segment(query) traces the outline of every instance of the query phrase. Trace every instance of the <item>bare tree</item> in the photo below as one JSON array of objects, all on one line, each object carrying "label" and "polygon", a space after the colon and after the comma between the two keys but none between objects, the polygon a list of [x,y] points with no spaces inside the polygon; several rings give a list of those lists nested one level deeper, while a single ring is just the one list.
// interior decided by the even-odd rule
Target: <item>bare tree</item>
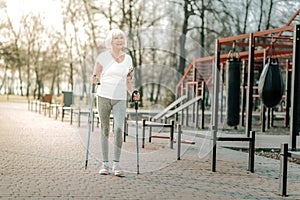
[{"label": "bare tree", "polygon": [[[38,96],[42,95],[45,84],[49,84],[52,93],[61,90],[61,82],[69,82],[69,89],[74,89],[74,82],[80,80],[82,90],[81,95],[86,94],[87,90],[88,75],[97,53],[103,46],[98,42],[103,40],[107,30],[113,28],[120,28],[128,33],[130,51],[136,71],[136,85],[141,86],[144,81],[142,76],[144,72],[141,66],[151,63],[164,64],[174,67],[179,73],[184,73],[186,67],[190,64],[188,59],[195,58],[187,49],[192,45],[187,39],[191,38],[196,41],[211,54],[214,50],[214,42],[216,38],[228,36],[281,26],[286,23],[299,6],[299,1],[272,0],[268,1],[254,0],[237,1],[227,0],[210,1],[198,0],[179,0],[157,1],[130,0],[115,1],[111,0],[104,2],[83,0],[62,0],[64,30],[58,30],[56,34],[49,34],[41,16],[34,14],[21,16],[20,27],[13,26],[10,16],[0,26],[1,36],[1,71],[19,72],[17,78],[20,83],[18,90],[23,95],[24,86],[26,86],[26,95],[29,96],[33,86]],[[142,47],[146,40],[150,40],[160,36],[156,32],[153,36],[144,30],[154,29],[161,24],[174,32],[168,35],[167,40],[170,53],[162,52],[158,49],[148,50]],[[162,95],[161,88],[155,86],[151,90],[153,102]],[[0,78],[1,87],[3,88],[6,80],[5,75]],[[0,9],[5,12],[6,7],[1,4]],[[143,93],[143,87],[138,89]],[[176,31],[179,35],[174,34]]]},{"label": "bare tree", "polygon": [[[11,32],[13,39],[13,50],[15,61],[15,63],[14,63],[18,72],[19,77],[18,77],[20,82],[20,86],[21,96],[23,96],[23,89],[22,87],[23,83],[22,74],[23,74],[21,69],[22,65],[21,59],[20,56],[21,31],[20,28],[17,30],[15,30],[11,20],[7,13],[8,12],[6,12],[8,27]],[[28,96],[28,93],[25,94]],[[14,77],[13,75],[12,78]],[[14,72],[14,69],[13,70]]]},{"label": "bare tree", "polygon": [[258,26],[257,31],[260,31],[261,29],[262,20],[263,16],[263,8],[264,4],[262,3],[265,1],[261,0],[260,1],[260,12]]},{"label": "bare tree", "polygon": [[184,6],[183,4],[184,13],[184,17],[182,27],[181,35],[179,40],[180,50],[179,67],[178,69],[179,73],[183,74],[186,66],[185,57],[185,51],[186,37],[188,30],[188,23],[190,16],[194,14],[193,8],[191,3],[193,2],[190,0],[184,0]]},{"label": "bare tree", "polygon": [[37,91],[37,97],[39,100],[42,96],[44,87],[43,86],[43,62],[42,51],[45,46],[45,39],[42,38],[43,35],[45,30],[43,24],[42,26],[42,21],[41,16],[37,15],[38,16],[34,15],[28,14],[30,15],[25,16],[23,22],[22,20],[25,35],[24,42],[26,44],[27,48],[27,54],[28,58],[27,62],[27,72],[29,72],[29,74],[27,74],[28,78],[28,83],[31,82],[30,67],[32,66],[35,74],[36,86],[35,84],[34,94],[34,98],[36,94]]},{"label": "bare tree", "polygon": [[[243,32],[241,33],[246,33],[247,27],[247,21],[249,12],[249,8],[251,3],[251,0],[246,0],[245,5],[245,10],[244,8],[245,14],[243,24]],[[239,34],[241,34],[240,32]]]},{"label": "bare tree", "polygon": [[266,26],[265,29],[268,30],[270,28],[271,24],[271,19],[272,15],[273,5],[274,4],[273,0],[268,1],[270,2],[268,10],[267,18],[266,22]]}]

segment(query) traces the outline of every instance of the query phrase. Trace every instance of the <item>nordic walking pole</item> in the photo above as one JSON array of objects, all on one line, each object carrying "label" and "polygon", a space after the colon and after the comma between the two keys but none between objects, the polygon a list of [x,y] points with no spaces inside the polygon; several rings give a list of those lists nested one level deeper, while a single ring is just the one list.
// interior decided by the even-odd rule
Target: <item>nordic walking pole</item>
[{"label": "nordic walking pole", "polygon": [[138,100],[134,100],[134,96],[138,94],[138,91],[135,90],[132,94],[132,99],[135,103],[136,119],[136,151],[137,155],[136,153],[137,165],[137,174],[139,174],[139,154],[138,139]]},{"label": "nordic walking pole", "polygon": [[[88,161],[89,148],[90,144],[90,135],[92,123],[93,107],[94,101],[95,85],[97,84],[93,83],[92,85],[91,96],[91,103],[90,108],[89,119],[88,123],[89,121],[88,134],[88,138],[86,152],[86,156],[85,169],[87,169]],[[96,77],[96,75],[93,75],[93,77]]]}]

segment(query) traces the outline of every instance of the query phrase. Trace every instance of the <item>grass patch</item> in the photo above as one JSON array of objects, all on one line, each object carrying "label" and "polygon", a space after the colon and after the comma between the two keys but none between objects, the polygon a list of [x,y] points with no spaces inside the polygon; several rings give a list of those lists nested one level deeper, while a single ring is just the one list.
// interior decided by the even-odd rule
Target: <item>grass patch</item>
[{"label": "grass patch", "polygon": [[26,96],[14,95],[0,95],[0,102],[27,102],[28,100]]}]

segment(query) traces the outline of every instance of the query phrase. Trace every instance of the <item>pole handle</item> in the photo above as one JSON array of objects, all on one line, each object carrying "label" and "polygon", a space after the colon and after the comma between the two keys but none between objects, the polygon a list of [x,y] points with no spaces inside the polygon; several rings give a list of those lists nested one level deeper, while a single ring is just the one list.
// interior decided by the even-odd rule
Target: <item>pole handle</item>
[{"label": "pole handle", "polygon": [[[95,93],[95,89],[96,85],[94,82],[92,85],[92,88],[91,93]],[[94,73],[93,78],[96,78],[96,74],[95,75]]]},{"label": "pole handle", "polygon": [[134,100],[134,96],[139,94],[140,93],[136,90],[135,89],[132,93],[131,99],[133,99],[131,100],[135,102],[135,110],[139,109],[138,108],[138,100]]}]

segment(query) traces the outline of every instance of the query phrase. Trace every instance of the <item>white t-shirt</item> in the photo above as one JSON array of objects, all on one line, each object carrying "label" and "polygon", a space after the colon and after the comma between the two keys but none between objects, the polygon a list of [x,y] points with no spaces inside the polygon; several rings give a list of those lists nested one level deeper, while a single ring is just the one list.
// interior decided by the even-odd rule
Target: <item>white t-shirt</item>
[{"label": "white t-shirt", "polygon": [[102,65],[102,72],[100,76],[100,84],[97,89],[97,95],[103,97],[115,100],[126,100],[127,96],[126,79],[129,72],[129,69],[132,65],[132,60],[130,56],[126,54],[125,53],[125,57],[123,61],[119,63],[115,61],[115,60],[112,56],[109,50],[102,53],[97,56],[96,61],[97,62]]}]

